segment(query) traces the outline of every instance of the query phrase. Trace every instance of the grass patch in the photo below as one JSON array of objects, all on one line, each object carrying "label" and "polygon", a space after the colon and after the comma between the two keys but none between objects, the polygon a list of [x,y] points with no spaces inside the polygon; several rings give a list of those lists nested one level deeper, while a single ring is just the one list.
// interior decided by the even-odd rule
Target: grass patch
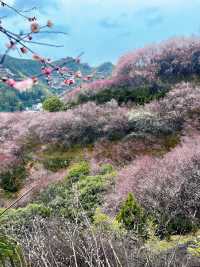
[{"label": "grass patch", "polygon": [[157,239],[155,240],[151,240],[147,242],[146,246],[151,248],[155,253],[158,253],[172,249],[178,246],[179,245],[187,244],[189,242],[194,242],[196,239],[200,234],[200,229],[198,232],[194,234],[182,235],[172,235],[169,240],[161,240]]},{"label": "grass patch", "polygon": [[78,162],[82,160],[83,160],[84,156],[83,148],[79,147],[75,147],[67,150],[60,149],[53,146],[51,148],[50,144],[45,151],[40,151],[36,153],[36,156],[43,165],[44,167],[45,168],[51,171],[56,172],[62,169],[69,167],[69,165],[73,162]]}]

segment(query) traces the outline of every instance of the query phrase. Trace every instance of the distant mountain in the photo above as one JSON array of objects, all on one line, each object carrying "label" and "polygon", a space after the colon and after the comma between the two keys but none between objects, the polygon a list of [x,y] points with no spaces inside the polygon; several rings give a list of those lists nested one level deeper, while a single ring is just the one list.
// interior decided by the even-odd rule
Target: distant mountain
[{"label": "distant mountain", "polygon": [[[7,56],[5,61],[4,63],[4,67],[10,70],[11,72],[17,76],[22,77],[33,76],[39,73],[40,73],[42,64],[38,62],[33,60],[27,59],[20,59]],[[108,62],[104,63],[99,66],[95,67],[91,67],[89,64],[85,63],[78,63],[72,60],[74,59],[70,57],[67,58],[63,59],[54,62],[51,64],[58,65],[59,65],[66,62],[65,66],[69,68],[69,69],[73,71],[77,71],[79,70],[85,75],[93,73],[95,74],[97,78],[101,76],[107,77],[111,75],[113,70],[114,66],[112,63]]]},{"label": "distant mountain", "polygon": [[39,73],[41,69],[41,65],[39,62],[27,59],[20,59],[7,56],[4,63],[4,67],[8,69],[14,74],[19,77],[22,77],[33,76]]},{"label": "distant mountain", "polygon": [[[39,103],[50,94],[57,94],[62,93],[67,90],[66,87],[62,87],[60,78],[55,72],[54,77],[55,81],[57,81],[55,88],[50,88],[43,77],[41,77],[39,84],[35,86],[32,90],[22,93],[20,93],[13,89],[1,83],[0,86],[0,111],[12,111],[23,110],[31,107],[35,104]],[[36,75],[41,72],[41,66],[42,66],[39,62],[28,59],[23,59],[15,58],[7,56],[2,69],[0,69],[0,76],[7,76],[11,77],[15,79],[22,79],[28,76],[28,77]],[[86,63],[81,63],[79,64],[69,57],[69,59],[65,66],[74,72],[80,70],[84,75],[88,75],[93,74],[95,79],[99,79],[103,77],[107,77],[111,75],[113,68],[112,63],[105,63],[95,68],[90,66]],[[53,64],[61,64],[67,60],[61,59],[61,60],[53,62]]]},{"label": "distant mountain", "polygon": [[114,66],[111,62],[108,62],[104,63],[97,67],[96,69],[97,75],[98,73],[102,75],[103,73],[103,76],[107,78],[109,76],[112,74],[114,67]]}]

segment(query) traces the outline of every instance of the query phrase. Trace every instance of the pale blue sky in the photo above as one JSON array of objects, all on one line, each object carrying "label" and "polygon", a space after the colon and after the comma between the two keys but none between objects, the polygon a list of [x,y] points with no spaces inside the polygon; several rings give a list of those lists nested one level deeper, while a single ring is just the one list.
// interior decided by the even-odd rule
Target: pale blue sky
[{"label": "pale blue sky", "polygon": [[[183,36],[200,35],[200,0],[104,0],[8,0],[9,3],[22,9],[26,9],[35,6],[39,9],[35,12],[42,22],[50,19],[54,22],[56,30],[61,30],[69,33],[69,36],[56,35],[40,36],[40,41],[49,41],[64,45],[64,48],[59,49],[43,47],[35,47],[36,52],[41,53],[46,56],[50,56],[57,58],[68,56],[76,56],[79,52],[84,51],[85,53],[83,60],[92,65],[96,65],[108,61],[116,62],[120,56],[127,52],[150,43],[157,42],[176,36]],[[25,23],[20,19],[15,16],[9,16],[6,20],[10,29],[14,28],[21,30],[25,29]],[[0,8],[0,16],[4,15],[2,7]]]}]

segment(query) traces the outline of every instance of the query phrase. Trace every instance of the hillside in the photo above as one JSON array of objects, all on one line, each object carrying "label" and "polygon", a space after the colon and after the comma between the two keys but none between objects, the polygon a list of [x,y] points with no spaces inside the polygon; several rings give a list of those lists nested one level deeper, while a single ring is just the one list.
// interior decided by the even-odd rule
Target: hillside
[{"label": "hillside", "polygon": [[[3,213],[12,201],[25,195],[0,217],[1,229],[5,234],[15,238],[31,266],[89,266],[93,267],[130,266],[170,267],[181,266],[200,267],[200,244],[199,240],[200,220],[200,88],[199,80],[200,67],[200,39],[174,39],[158,45],[137,50],[121,58],[111,76],[76,89],[63,96],[69,110],[57,112],[24,112],[0,113],[0,205]],[[103,69],[108,73],[113,68],[108,62],[99,67],[101,74]],[[89,65],[83,67],[89,71]]]},{"label": "hillside", "polygon": [[[35,104],[39,103],[49,95],[52,94],[59,94],[70,89],[63,88],[60,84],[59,77],[56,73],[54,76],[55,84],[52,88],[49,87],[43,77],[39,80],[39,84],[36,85],[33,90],[31,90],[25,93],[20,93],[13,89],[8,87],[4,84],[0,84],[0,112],[5,111],[16,111],[25,110],[26,108],[30,108]],[[23,79],[27,77],[31,77],[40,73],[41,71],[41,64],[36,61],[24,59],[19,59],[8,56],[7,55],[4,65],[3,69],[0,70],[0,75],[4,77],[6,73],[17,80]],[[88,75],[92,73],[96,73],[94,79],[102,78],[102,76],[107,77],[111,75],[113,67],[112,63],[107,63],[103,64],[96,68],[90,67],[88,64],[84,63],[79,64],[75,62],[70,61],[65,65],[72,71],[76,71],[80,70],[84,75]],[[54,64],[62,64],[62,60],[52,63]]]},{"label": "hillside", "polygon": [[[38,62],[33,60],[19,58],[15,58],[8,56],[7,56],[5,61],[4,63],[4,67],[9,69],[13,74],[20,77],[23,76],[33,76],[41,72],[41,63]],[[93,72],[94,71],[96,71],[97,75],[103,75],[106,77],[110,76],[112,72],[114,66],[110,62],[104,63],[101,65],[96,67],[92,67],[90,66],[86,63],[80,63],[80,64],[73,61],[66,62],[66,66],[73,71],[82,70],[80,71],[84,73],[82,74],[89,74]],[[65,61],[61,59],[61,60],[53,62],[53,64],[58,65]],[[73,59],[69,57],[68,59]]]},{"label": "hillside", "polygon": [[166,94],[177,82],[197,81],[199,77],[199,38],[178,38],[169,40],[163,43],[142,48],[121,57],[112,75],[109,79],[99,80],[89,84],[86,84],[70,93],[66,93],[64,98],[67,103],[73,105],[78,105],[90,101],[94,101],[98,104],[102,104],[114,99],[120,104],[129,102],[133,102],[143,104],[152,100],[157,99]]}]

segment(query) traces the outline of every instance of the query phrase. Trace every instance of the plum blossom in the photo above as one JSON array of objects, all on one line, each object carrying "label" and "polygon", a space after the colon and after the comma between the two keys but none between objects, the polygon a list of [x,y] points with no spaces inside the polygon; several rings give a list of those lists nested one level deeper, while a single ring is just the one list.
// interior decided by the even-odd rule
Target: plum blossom
[{"label": "plum blossom", "polygon": [[27,78],[27,79],[20,81],[16,81],[12,79],[8,79],[5,81],[6,85],[10,86],[10,87],[14,88],[19,91],[22,92],[32,88],[35,84],[36,84],[37,80],[36,78]]}]

